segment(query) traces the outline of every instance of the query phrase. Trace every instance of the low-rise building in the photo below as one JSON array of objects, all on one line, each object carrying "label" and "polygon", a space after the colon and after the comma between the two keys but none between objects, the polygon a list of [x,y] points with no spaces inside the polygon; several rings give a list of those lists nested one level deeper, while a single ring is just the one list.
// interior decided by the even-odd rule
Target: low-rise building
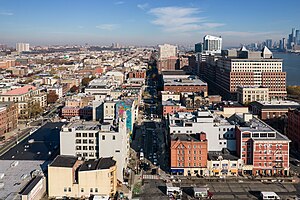
[{"label": "low-rise building", "polygon": [[81,160],[74,156],[66,156],[58,155],[54,160],[48,167],[48,194],[49,198],[88,198],[92,196],[108,196],[112,197],[116,192],[117,183],[116,170],[116,161],[109,157],[101,158],[94,160],[85,161]]},{"label": "low-rise building", "polygon": [[244,165],[243,169],[243,173],[255,175],[289,175],[289,146],[290,140],[285,136],[278,132],[262,121],[255,117],[250,114],[236,114],[236,140],[237,154],[239,158],[243,160]]},{"label": "low-rise building", "polygon": [[170,150],[171,154],[170,158],[171,158],[170,162],[171,166],[171,174],[190,176],[203,175],[205,171],[207,163],[207,153],[208,145],[206,137],[206,134],[202,132],[203,133],[191,134],[175,134],[171,136],[171,141]]},{"label": "low-rise building", "polygon": [[174,135],[179,134],[194,134],[199,132],[203,132],[207,134],[206,136],[208,141],[208,151],[220,151],[224,148],[228,148],[231,152],[236,150],[235,132],[235,127],[234,122],[229,121],[221,116],[214,113],[208,110],[201,110],[203,111],[189,112],[179,112],[169,116],[168,121],[168,125],[169,133]]},{"label": "low-rise building", "polygon": [[80,157],[84,159],[96,159],[102,157],[113,157],[117,162],[117,177],[119,181],[123,182],[123,170],[127,167],[129,148],[129,136],[126,130],[126,120],[120,117],[119,121],[118,126],[114,126],[109,123],[105,123],[99,124],[99,122],[79,121],[73,122],[63,126],[60,133],[60,155],[67,155]]},{"label": "low-rise building", "polygon": [[42,92],[37,88],[33,86],[29,85],[27,85],[20,88],[14,89],[2,94],[0,94],[0,102],[15,102],[15,103],[18,107],[18,117],[21,118],[28,118],[30,114],[32,106],[36,104],[38,104],[41,109],[47,105],[47,101],[46,94]]},{"label": "low-rise building", "polygon": [[18,124],[18,110],[16,104],[12,102],[7,102],[9,103],[0,103],[0,136],[3,135],[8,132],[12,131],[16,129]]},{"label": "low-rise building", "polygon": [[[240,159],[234,155],[233,155],[228,152],[209,152],[208,155],[207,168],[207,172],[209,172],[205,175],[212,176],[224,177],[229,176],[238,176],[239,172],[241,172],[242,171],[243,163],[242,159]],[[225,149],[222,151],[226,151]]]},{"label": "low-rise building", "polygon": [[278,118],[286,114],[287,114],[288,110],[291,109],[295,109],[300,107],[300,104],[296,102],[292,101],[284,100],[286,101],[256,101],[249,104],[249,109],[252,114],[257,115],[258,115],[260,119],[265,120],[267,119]]},{"label": "low-rise building", "polygon": [[300,151],[300,108],[296,108],[298,109],[289,109],[288,114],[288,122],[287,135],[291,140],[292,147],[299,151]]},{"label": "low-rise building", "polygon": [[239,103],[243,104],[247,104],[254,101],[268,101],[270,100],[269,95],[269,89],[266,87],[249,87],[237,86],[237,99]]}]

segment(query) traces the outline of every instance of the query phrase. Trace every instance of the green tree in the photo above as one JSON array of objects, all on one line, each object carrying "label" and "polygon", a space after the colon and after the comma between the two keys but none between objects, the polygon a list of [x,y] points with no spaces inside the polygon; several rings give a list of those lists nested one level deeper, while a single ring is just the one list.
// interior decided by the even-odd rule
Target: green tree
[{"label": "green tree", "polygon": [[33,118],[37,116],[43,112],[43,110],[40,106],[39,102],[38,102],[36,103],[35,103],[27,109],[29,109],[29,110],[28,114],[29,118]]},{"label": "green tree", "polygon": [[87,87],[90,82],[91,81],[96,77],[90,77],[92,78],[86,77],[84,79],[83,77],[81,84],[83,85],[81,86]]}]

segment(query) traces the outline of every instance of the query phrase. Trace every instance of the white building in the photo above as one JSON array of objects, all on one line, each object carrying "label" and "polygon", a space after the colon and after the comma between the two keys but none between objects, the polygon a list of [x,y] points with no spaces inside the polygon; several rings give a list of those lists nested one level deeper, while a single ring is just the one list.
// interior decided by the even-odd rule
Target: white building
[{"label": "white building", "polygon": [[30,49],[29,43],[17,43],[16,46],[16,51],[18,52],[29,51]]},{"label": "white building", "polygon": [[224,148],[228,148],[231,152],[236,150],[235,125],[231,123],[225,119],[217,115],[212,113],[208,110],[206,111],[199,111],[195,113],[181,112],[174,114],[169,116],[169,128],[170,134],[175,134],[180,133],[193,134],[202,132],[206,133],[207,138],[208,142],[208,151],[220,151]]},{"label": "white building", "polygon": [[205,35],[207,36],[204,36],[203,40],[204,46],[204,52],[211,54],[215,54],[216,53],[220,54],[221,53],[222,45],[222,38],[220,37],[213,36],[209,35]]},{"label": "white building", "polygon": [[87,122],[79,121],[67,124],[62,127],[60,134],[60,155],[67,155],[81,157],[85,159],[97,159],[101,157],[113,157],[113,159],[117,161],[117,177],[119,181],[123,182],[123,171],[127,166],[127,160],[129,152],[129,136],[126,130],[126,119],[119,119],[119,126],[114,126],[109,123],[100,124],[97,122]]},{"label": "white building", "polygon": [[159,45],[159,59],[162,59],[172,57],[176,57],[177,55],[177,46],[172,45],[168,44],[163,44],[165,45]]},{"label": "white building", "polygon": [[268,101],[269,99],[269,89],[264,87],[246,87],[238,86],[237,89],[237,100],[241,103],[243,104],[248,103],[255,101]]}]

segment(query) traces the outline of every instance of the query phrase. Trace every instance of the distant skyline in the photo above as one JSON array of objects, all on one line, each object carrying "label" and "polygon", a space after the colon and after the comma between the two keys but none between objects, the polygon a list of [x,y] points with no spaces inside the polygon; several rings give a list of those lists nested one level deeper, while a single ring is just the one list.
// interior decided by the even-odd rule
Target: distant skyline
[{"label": "distant skyline", "polygon": [[1,0],[0,15],[0,44],[6,44],[13,46],[18,42],[27,42],[34,45],[75,44],[108,45],[115,42],[125,45],[154,45],[164,43],[184,45],[190,45],[202,41],[203,35],[208,34],[222,36],[224,46],[235,46],[252,42],[260,42],[270,38],[275,41],[287,36],[293,27],[300,28],[298,21],[300,14],[298,10],[300,6],[300,1],[290,0],[253,0],[249,1],[223,0],[157,0],[153,1],[127,0],[120,1],[116,0],[31,0],[24,1],[19,0]]}]

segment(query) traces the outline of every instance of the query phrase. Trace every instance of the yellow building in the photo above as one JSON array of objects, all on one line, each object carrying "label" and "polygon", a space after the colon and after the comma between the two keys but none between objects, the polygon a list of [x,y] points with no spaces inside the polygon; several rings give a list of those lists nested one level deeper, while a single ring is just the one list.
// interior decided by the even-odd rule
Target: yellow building
[{"label": "yellow building", "polygon": [[97,196],[111,196],[115,194],[117,185],[116,168],[116,162],[111,157],[94,160],[85,161],[79,160],[74,156],[64,156],[58,155],[55,159],[48,167],[48,194],[49,198],[61,198],[65,197],[76,198],[87,198],[92,195]]}]

